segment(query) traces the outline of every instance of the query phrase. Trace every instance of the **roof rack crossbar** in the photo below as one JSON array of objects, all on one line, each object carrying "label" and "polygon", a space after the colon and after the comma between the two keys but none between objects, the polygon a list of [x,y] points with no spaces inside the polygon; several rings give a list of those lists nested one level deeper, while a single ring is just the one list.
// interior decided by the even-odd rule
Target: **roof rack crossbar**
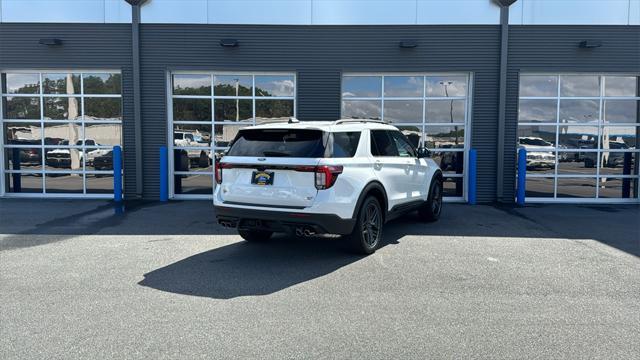
[{"label": "roof rack crossbar", "polygon": [[334,122],[334,124],[351,123],[375,123],[388,124],[388,122],[382,120],[368,119],[339,119]]}]

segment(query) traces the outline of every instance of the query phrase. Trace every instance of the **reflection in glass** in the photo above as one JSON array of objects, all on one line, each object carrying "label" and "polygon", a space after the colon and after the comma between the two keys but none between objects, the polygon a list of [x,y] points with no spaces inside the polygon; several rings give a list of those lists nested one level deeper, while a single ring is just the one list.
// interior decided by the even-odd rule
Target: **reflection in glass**
[{"label": "reflection in glass", "polygon": [[41,145],[41,127],[40,123],[18,123],[4,122],[4,143],[7,144],[30,145]]},{"label": "reflection in glass", "polygon": [[29,119],[27,120],[40,119],[40,99],[36,97],[3,97],[3,119],[7,120],[10,119],[22,120]]},{"label": "reflection in glass", "polygon": [[215,109],[215,116],[214,121],[219,122],[230,122],[247,121],[251,120],[253,111],[252,106],[252,100],[246,99],[214,99]]},{"label": "reflection in glass", "polygon": [[113,174],[86,174],[86,194],[113,194]]},{"label": "reflection in glass", "polygon": [[206,74],[173,74],[173,95],[204,95],[211,96],[211,76]]},{"label": "reflection in glass", "polygon": [[596,178],[558,178],[557,193],[557,198],[594,198],[596,195]]},{"label": "reflection in glass", "polygon": [[466,76],[430,76],[426,78],[426,83],[427,97],[443,97],[462,96],[466,96],[467,90],[467,80]]},{"label": "reflection in glass", "polygon": [[605,96],[632,96],[630,97],[638,96],[637,89],[637,77],[631,76],[605,76]]},{"label": "reflection in glass", "polygon": [[597,152],[560,152],[558,157],[561,157],[558,167],[558,174],[571,174],[596,175],[597,159]]},{"label": "reflection in glass", "polygon": [[113,171],[113,150],[109,148],[86,148],[85,165],[85,169],[88,171]]},{"label": "reflection in glass", "polygon": [[342,102],[342,116],[345,118],[370,119],[374,119],[381,120],[381,101],[377,100],[349,100]]},{"label": "reflection in glass", "polygon": [[229,125],[214,125],[214,133],[215,131],[214,138],[216,147],[228,147],[231,141],[233,141],[239,130],[245,126]]},{"label": "reflection in glass", "polygon": [[416,148],[420,147],[422,143],[422,126],[396,126],[407,138],[412,146]]},{"label": "reflection in glass", "polygon": [[639,102],[635,100],[606,100],[604,103],[604,123],[623,123],[632,124],[640,122],[638,115],[638,108]]},{"label": "reflection in glass", "polygon": [[560,97],[593,96],[600,96],[600,77],[596,75],[560,75]]},{"label": "reflection in glass", "polygon": [[267,122],[277,120],[286,120],[290,117],[294,116],[294,100],[255,100],[256,118],[256,123]]},{"label": "reflection in glass", "polygon": [[550,122],[555,123],[557,118],[557,100],[538,100],[522,99],[519,101],[518,118],[519,122]]},{"label": "reflection in glass", "polygon": [[597,149],[597,140],[598,128],[594,126],[570,125],[559,125],[559,143],[561,147],[569,149]]},{"label": "reflection in glass", "polygon": [[384,97],[423,97],[424,87],[424,80],[422,76],[385,76],[384,81]]},{"label": "reflection in glass", "polygon": [[601,198],[633,198],[637,197],[638,189],[638,178],[603,178],[601,177],[598,185],[599,187],[599,192],[598,196]]},{"label": "reflection in glass", "polygon": [[211,140],[211,125],[189,124],[174,124],[173,131],[174,146],[185,147],[197,146],[198,147],[210,146]]},{"label": "reflection in glass", "polygon": [[44,100],[44,120],[79,120],[82,116],[81,99],[78,97],[46,97]]},{"label": "reflection in glass", "polygon": [[554,147],[556,142],[556,126],[545,126],[523,125],[518,126],[518,142],[520,146],[527,148],[547,148]]},{"label": "reflection in glass", "polygon": [[81,88],[80,74],[51,73],[53,74],[42,74],[43,80],[43,90],[44,94],[81,94]]},{"label": "reflection in glass", "polygon": [[289,75],[255,75],[255,96],[282,96],[293,97],[295,94],[295,84],[294,77]]},{"label": "reflection in glass", "polygon": [[525,193],[525,197],[530,198],[552,198],[554,195],[554,178],[550,178],[526,177]]},{"label": "reflection in glass", "polygon": [[573,123],[577,122],[584,123],[596,123],[599,118],[599,101],[595,100],[560,100],[560,123]]},{"label": "reflection in glass", "polygon": [[45,170],[73,170],[75,171],[83,169],[83,163],[84,154],[82,150],[83,149],[59,147],[61,148],[45,148]]},{"label": "reflection in glass", "polygon": [[122,124],[108,123],[85,123],[85,127],[84,129],[87,146],[92,146],[91,141],[93,141],[96,146],[107,146],[112,147],[116,145],[122,145]]},{"label": "reflection in glass", "polygon": [[462,174],[464,169],[464,152],[441,151],[433,152],[431,158],[437,163],[441,170],[447,173],[451,173]]},{"label": "reflection in glass", "polygon": [[173,98],[173,121],[211,121],[211,99],[197,99],[177,98]]},{"label": "reflection in glass", "polygon": [[213,192],[213,185],[212,174],[198,174],[194,175],[174,175],[174,190],[176,194],[204,194],[211,195]]},{"label": "reflection in glass", "polygon": [[396,123],[422,123],[422,108],[423,102],[420,100],[386,100],[384,103],[384,115],[386,121]]},{"label": "reflection in glass", "polygon": [[45,193],[82,193],[83,191],[83,174],[46,174],[45,179]]},{"label": "reflection in glass", "polygon": [[445,175],[443,186],[443,196],[448,197],[463,197],[463,177],[448,177]]},{"label": "reflection in glass", "polygon": [[604,151],[599,154],[601,164],[600,175],[638,175],[638,159],[639,153],[625,152]]},{"label": "reflection in glass", "polygon": [[122,113],[121,98],[92,98],[84,97],[85,115],[84,120],[109,120],[122,121]]},{"label": "reflection in glass", "polygon": [[214,75],[214,96],[252,96],[252,76],[248,75]]},{"label": "reflection in glass", "polygon": [[465,114],[465,100],[433,100],[426,102],[426,121],[432,123],[460,123],[464,124]]},{"label": "reflection in glass", "polygon": [[13,171],[26,170],[37,171],[42,170],[42,150],[39,148],[4,148],[5,164],[5,170],[15,170]]},{"label": "reflection in glass", "polygon": [[541,75],[520,75],[519,96],[523,97],[530,96],[536,96],[553,97],[557,96],[558,92],[557,82],[558,78],[557,76]]},{"label": "reflection in glass", "polygon": [[464,148],[464,126],[425,126],[426,138],[426,148],[441,148],[445,149],[450,148]]},{"label": "reflection in glass", "polygon": [[2,93],[11,94],[36,94],[40,93],[40,85],[39,74],[11,73],[2,74]]},{"label": "reflection in glass", "polygon": [[530,150],[532,151],[527,151],[526,162],[527,173],[542,174],[548,173],[553,174],[555,170],[556,161],[556,157],[555,152],[551,151],[540,151]]},{"label": "reflection in glass", "polygon": [[117,73],[96,73],[90,74],[84,73],[83,78],[84,94],[121,94],[121,74]]},{"label": "reflection in glass", "polygon": [[639,134],[640,128],[635,126],[603,126],[601,132],[602,130],[601,148],[606,149],[624,149],[637,148]]},{"label": "reflection in glass", "polygon": [[6,186],[6,192],[11,193],[42,193],[42,176],[39,174],[16,173],[12,174],[6,174],[7,181],[5,182]]},{"label": "reflection in glass", "polygon": [[45,122],[44,127],[45,145],[62,145],[66,146],[73,145],[82,145],[83,134],[82,133],[82,125],[78,123],[66,122],[68,123],[51,123]]},{"label": "reflection in glass", "polygon": [[382,76],[344,76],[342,79],[342,97],[346,98],[351,97],[381,97],[382,93]]}]

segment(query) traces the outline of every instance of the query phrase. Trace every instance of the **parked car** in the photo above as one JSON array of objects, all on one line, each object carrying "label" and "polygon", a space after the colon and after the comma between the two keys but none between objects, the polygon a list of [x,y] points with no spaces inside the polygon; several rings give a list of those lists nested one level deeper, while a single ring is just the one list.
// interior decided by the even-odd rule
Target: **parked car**
[{"label": "parked car", "polygon": [[[601,162],[602,160],[602,167],[620,167],[624,165],[624,157],[625,153],[618,151],[629,149],[629,146],[625,143],[621,141],[611,141],[607,144],[610,151],[605,151],[601,153],[602,155]],[[588,153],[585,153],[584,160],[584,164],[585,168],[594,168],[597,163],[597,153],[592,152]]]},{"label": "parked car", "polygon": [[[209,148],[210,144],[203,135],[192,132],[182,131],[174,131],[174,145],[178,147],[196,147]],[[212,162],[210,156],[210,151],[195,149],[186,149],[185,151],[191,164],[195,165],[201,168],[207,168]]]},{"label": "parked car", "polygon": [[286,232],[301,236],[314,236],[322,234],[341,234],[349,245],[359,253],[370,254],[380,246],[385,222],[416,209],[422,221],[436,221],[441,214],[443,189],[442,172],[434,161],[428,157],[430,153],[426,148],[415,149],[397,128],[381,121],[367,120],[340,120],[333,122],[300,122],[292,118],[289,122],[255,126],[242,129],[237,134],[228,151],[215,166],[216,187],[214,193],[214,204],[218,222],[225,227],[237,228],[241,237],[248,241],[265,241],[276,232]]},{"label": "parked car", "polygon": [[541,138],[537,137],[519,137],[519,147],[527,149],[526,164],[527,169],[532,170],[543,168],[551,168],[555,167],[556,160],[555,149],[552,143],[548,142]]}]

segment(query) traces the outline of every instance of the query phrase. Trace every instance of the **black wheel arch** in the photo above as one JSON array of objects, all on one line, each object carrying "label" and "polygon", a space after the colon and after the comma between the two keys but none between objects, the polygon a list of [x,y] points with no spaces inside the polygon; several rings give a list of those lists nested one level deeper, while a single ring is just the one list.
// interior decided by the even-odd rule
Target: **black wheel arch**
[{"label": "black wheel arch", "polygon": [[353,212],[352,218],[355,219],[362,204],[366,198],[370,195],[376,197],[380,204],[382,208],[384,217],[382,221],[386,221],[388,213],[388,200],[386,190],[382,184],[378,180],[373,180],[366,185],[360,194]]}]

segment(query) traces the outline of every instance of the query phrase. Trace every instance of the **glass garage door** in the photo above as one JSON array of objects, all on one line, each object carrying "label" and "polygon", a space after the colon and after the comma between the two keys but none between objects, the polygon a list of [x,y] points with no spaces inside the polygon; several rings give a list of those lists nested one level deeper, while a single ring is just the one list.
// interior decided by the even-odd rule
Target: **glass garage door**
[{"label": "glass garage door", "polygon": [[344,74],[342,81],[342,118],[378,119],[393,123],[412,141],[414,146],[423,145],[433,151],[432,158],[439,164],[445,175],[444,187],[446,200],[462,201],[466,199],[466,156],[468,149],[469,106],[470,80],[469,74],[355,74]]},{"label": "glass garage door", "polygon": [[0,79],[2,96],[1,107],[1,143],[2,153],[1,162],[2,170],[0,195],[9,196],[113,197],[113,178],[112,147],[122,143],[122,118],[121,73],[111,71],[99,71],[81,72],[72,70],[47,72],[25,71],[2,72]]},{"label": "glass garage door", "polygon": [[637,76],[606,74],[522,74],[520,78],[518,124],[518,146],[527,149],[526,199],[530,202],[541,201],[580,202],[638,202],[638,136],[640,128],[638,113],[640,99]]},{"label": "glass garage door", "polygon": [[212,198],[214,181],[213,166],[214,158],[226,150],[240,128],[256,124],[279,121],[285,121],[296,114],[296,78],[294,73],[197,72],[175,72],[170,74],[169,121],[170,155],[171,180],[170,193],[173,198],[182,199],[195,199]]}]

